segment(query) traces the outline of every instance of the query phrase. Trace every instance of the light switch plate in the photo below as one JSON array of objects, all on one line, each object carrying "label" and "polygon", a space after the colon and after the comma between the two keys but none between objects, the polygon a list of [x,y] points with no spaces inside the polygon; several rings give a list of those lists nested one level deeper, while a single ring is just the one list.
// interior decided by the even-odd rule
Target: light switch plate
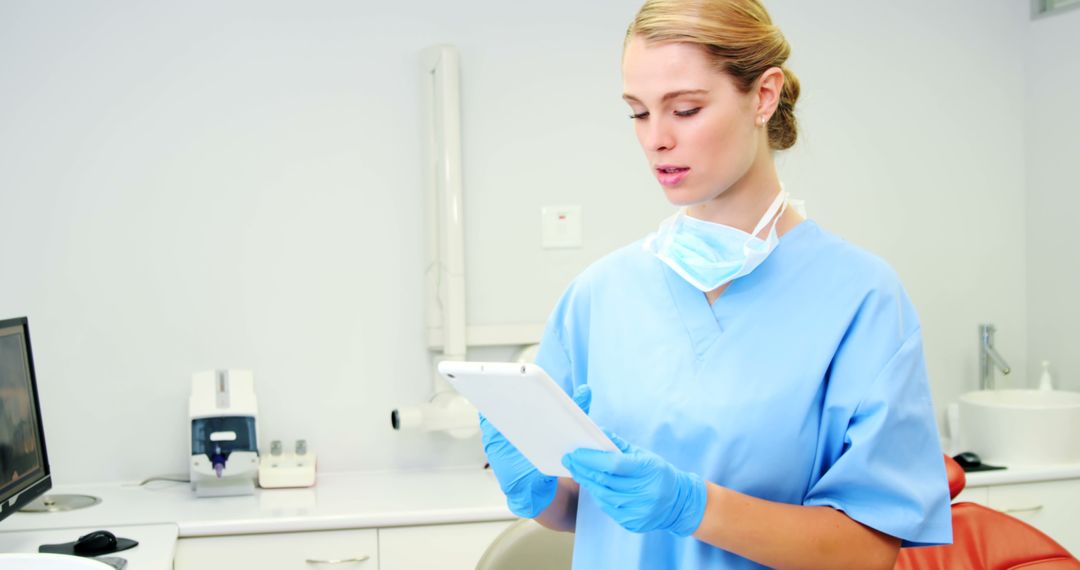
[{"label": "light switch plate", "polygon": [[542,247],[546,249],[577,248],[582,248],[582,207],[578,205],[570,205],[566,206],[546,206],[541,208],[542,230]]}]

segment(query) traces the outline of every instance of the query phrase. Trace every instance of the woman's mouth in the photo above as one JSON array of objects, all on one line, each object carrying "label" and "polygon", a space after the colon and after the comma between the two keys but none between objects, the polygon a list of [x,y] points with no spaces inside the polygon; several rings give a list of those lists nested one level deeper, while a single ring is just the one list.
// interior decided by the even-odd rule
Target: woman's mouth
[{"label": "woman's mouth", "polygon": [[672,187],[678,185],[688,174],[691,168],[671,165],[660,165],[655,168],[656,176],[661,185],[667,187]]}]

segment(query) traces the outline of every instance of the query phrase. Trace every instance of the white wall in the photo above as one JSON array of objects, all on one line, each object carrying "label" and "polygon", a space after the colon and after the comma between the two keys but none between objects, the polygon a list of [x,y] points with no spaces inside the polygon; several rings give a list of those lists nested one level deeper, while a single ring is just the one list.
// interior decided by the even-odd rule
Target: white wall
[{"label": "white wall", "polygon": [[[934,399],[939,412],[962,392],[978,388],[978,323],[996,323],[998,348],[1017,370],[1024,370],[1026,359],[1025,279],[1020,272],[1000,272],[1000,259],[1024,259],[1024,104],[1022,44],[1029,8],[1025,2],[787,2],[767,3],[794,47],[793,67],[802,79],[804,97],[800,100],[803,137],[784,162],[783,175],[794,190],[808,198],[810,215],[838,234],[883,256],[899,273],[921,316]],[[1021,374],[999,379],[999,386],[1015,386]]]},{"label": "white wall", "polygon": [[[130,479],[187,469],[186,399],[194,370],[231,366],[255,370],[263,439],[308,437],[327,471],[478,463],[479,443],[392,432],[387,421],[391,407],[422,401],[429,391],[423,334],[423,234],[417,53],[425,46],[448,41],[461,49],[470,321],[483,324],[541,321],[566,282],[588,261],[649,231],[668,210],[639,153],[620,97],[619,62],[622,35],[638,1],[511,3],[493,1],[382,3],[371,9],[343,0],[308,4],[274,1],[159,3],[0,0],[0,265],[0,316],[31,316],[51,460],[59,482]],[[822,225],[882,255],[899,270],[922,316],[935,398],[939,407],[975,384],[976,324],[984,319],[998,324],[1000,350],[1022,371],[1027,361],[1024,273],[999,271],[999,260],[1024,257],[1023,40],[1028,17],[1024,3],[920,2],[897,4],[777,0],[768,4],[795,48],[791,65],[803,80],[801,142],[780,161],[783,179]],[[539,206],[570,203],[584,205],[585,249],[547,253],[539,248]]]},{"label": "white wall", "polygon": [[1033,382],[1041,371],[1040,361],[1047,360],[1059,386],[1080,391],[1080,303],[1080,255],[1076,248],[1076,214],[1080,209],[1080,180],[1076,166],[1080,153],[1077,135],[1080,130],[1080,112],[1077,108],[1080,93],[1080,11],[1072,10],[1050,17],[1033,20],[1028,27],[1026,44],[1027,82],[1027,257],[1029,333],[1028,340],[1028,372]]}]

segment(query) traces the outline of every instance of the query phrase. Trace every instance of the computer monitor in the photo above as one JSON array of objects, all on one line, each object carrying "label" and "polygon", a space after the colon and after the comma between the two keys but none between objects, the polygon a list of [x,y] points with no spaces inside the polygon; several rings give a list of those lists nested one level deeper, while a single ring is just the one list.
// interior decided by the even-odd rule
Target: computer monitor
[{"label": "computer monitor", "polygon": [[27,318],[0,320],[0,521],[50,489],[52,485],[46,451]]}]

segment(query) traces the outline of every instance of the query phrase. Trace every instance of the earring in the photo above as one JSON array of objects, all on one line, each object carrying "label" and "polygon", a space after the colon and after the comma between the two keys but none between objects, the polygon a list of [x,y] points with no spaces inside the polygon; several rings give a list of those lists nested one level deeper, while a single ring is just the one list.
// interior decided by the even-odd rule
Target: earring
[{"label": "earring", "polygon": [[765,125],[767,121],[766,117],[763,116],[759,118],[759,126],[763,126]]}]

